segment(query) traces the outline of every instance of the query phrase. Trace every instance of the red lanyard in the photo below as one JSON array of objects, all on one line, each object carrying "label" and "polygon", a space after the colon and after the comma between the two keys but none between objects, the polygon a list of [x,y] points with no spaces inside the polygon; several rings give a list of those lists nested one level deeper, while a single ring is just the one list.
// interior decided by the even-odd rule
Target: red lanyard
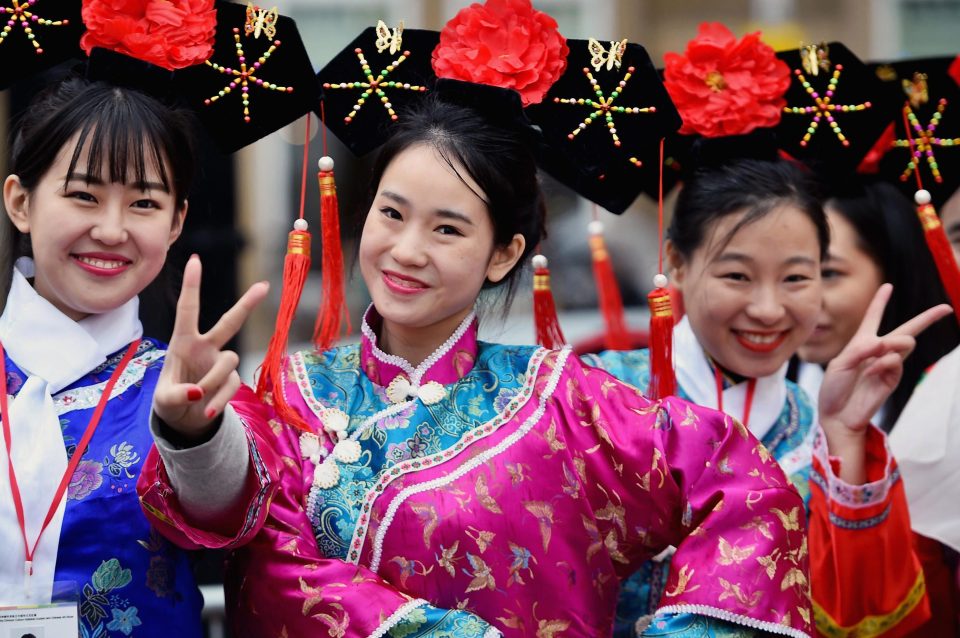
[{"label": "red lanyard", "polygon": [[[743,417],[741,422],[749,431],[749,422],[752,406],[756,385],[756,378],[750,378],[747,383],[744,411]],[[717,395],[718,410],[723,412],[723,382],[721,373],[718,366],[714,365],[714,372],[716,385]]]},{"label": "red lanyard", "polygon": [[12,460],[11,432],[8,408],[5,357],[2,343],[0,343],[0,410],[2,410],[2,426],[8,461],[9,479],[18,521],[23,538],[25,557],[24,572],[26,578],[33,574],[33,558],[44,532],[54,517],[70,481],[98,425],[114,386],[136,352],[140,343],[139,339],[130,344],[106,385],[89,423],[73,454],[57,489],[37,537],[31,548],[27,538],[23,503]]}]

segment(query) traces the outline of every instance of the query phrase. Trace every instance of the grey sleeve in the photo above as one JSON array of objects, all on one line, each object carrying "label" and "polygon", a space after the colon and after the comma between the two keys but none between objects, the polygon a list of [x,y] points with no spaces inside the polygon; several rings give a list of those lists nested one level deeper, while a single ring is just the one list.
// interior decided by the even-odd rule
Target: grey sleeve
[{"label": "grey sleeve", "polygon": [[172,486],[187,518],[201,527],[206,523],[215,522],[236,507],[241,498],[251,469],[248,442],[241,419],[229,403],[224,411],[221,425],[211,439],[195,447],[179,449],[164,438],[161,432],[161,423],[155,412],[151,414],[150,429]]}]

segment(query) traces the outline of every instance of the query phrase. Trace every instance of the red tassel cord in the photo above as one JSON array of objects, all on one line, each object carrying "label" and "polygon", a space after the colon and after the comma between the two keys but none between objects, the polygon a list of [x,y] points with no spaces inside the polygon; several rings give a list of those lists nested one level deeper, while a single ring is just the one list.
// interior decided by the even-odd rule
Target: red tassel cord
[{"label": "red tassel cord", "polygon": [[654,289],[648,294],[648,302],[650,309],[649,351],[650,361],[650,377],[648,393],[652,399],[661,399],[676,394],[677,388],[676,377],[673,362],[673,329],[675,322],[671,298],[676,292],[668,288],[668,279],[663,273],[663,183],[664,139],[660,140],[660,173],[658,207],[658,273],[653,279]]},{"label": "red tassel cord", "polygon": [[931,203],[931,194],[923,188],[920,172],[921,152],[917,149],[911,133],[909,117],[912,112],[908,102],[902,111],[905,132],[910,150],[913,155],[914,169],[918,189],[914,198],[917,205],[917,214],[923,228],[925,240],[936,265],[943,287],[953,307],[956,316],[960,322],[960,271],[954,253],[934,207]]},{"label": "red tassel cord", "polygon": [[306,126],[300,204],[300,215],[288,237],[288,245],[284,263],[281,297],[274,331],[262,362],[257,385],[257,394],[262,400],[271,392],[274,407],[282,420],[304,431],[311,431],[306,421],[286,403],[282,389],[282,367],[286,359],[290,328],[310,270],[311,258],[311,237],[304,217],[304,208],[306,181],[306,165],[309,151],[310,121],[308,116]]},{"label": "red tassel cord", "polygon": [[534,299],[534,315],[536,331],[536,339],[538,344],[549,349],[557,349],[566,345],[566,340],[560,327],[550,282],[550,274],[547,258],[542,255],[538,254],[533,257],[534,275],[533,293]]},{"label": "red tassel cord", "polygon": [[947,294],[956,316],[960,322],[960,271],[953,250],[934,207],[930,202],[930,193],[925,190],[919,190],[915,196],[917,207],[917,214],[923,227],[925,240],[936,265],[943,287]]},{"label": "red tassel cord", "polygon": [[629,350],[632,345],[626,324],[622,300],[619,289],[603,236],[603,224],[599,221],[594,219],[589,225],[589,240],[594,276],[597,288],[600,306],[604,318],[606,330],[604,344],[606,350]]},{"label": "red tassel cord", "polygon": [[344,270],[342,249],[340,235],[339,208],[333,170],[333,159],[325,156],[320,159],[318,177],[321,200],[322,270],[322,295],[321,304],[314,331],[314,343],[319,350],[325,350],[331,347],[340,336],[342,326],[346,323],[348,333],[350,328],[345,301]]},{"label": "red tassel cord", "polygon": [[649,341],[650,363],[650,377],[648,391],[649,396],[654,399],[659,399],[676,394],[676,380],[673,368],[673,339],[674,317],[672,309],[670,290],[664,287],[657,287],[648,294],[648,302],[651,314],[650,319]]},{"label": "red tassel cord", "polygon": [[311,260],[310,253],[311,236],[302,220],[298,220],[288,237],[288,247],[284,262],[281,298],[274,331],[262,364],[257,386],[257,394],[263,399],[268,391],[272,393],[272,401],[277,413],[283,421],[305,431],[311,431],[304,419],[286,403],[284,396],[281,367],[286,360],[289,331],[309,273]]}]

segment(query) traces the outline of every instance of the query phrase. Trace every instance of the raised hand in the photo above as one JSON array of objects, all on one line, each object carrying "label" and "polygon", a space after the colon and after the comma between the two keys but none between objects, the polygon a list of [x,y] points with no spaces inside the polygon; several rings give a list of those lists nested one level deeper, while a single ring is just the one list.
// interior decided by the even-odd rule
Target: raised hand
[{"label": "raised hand", "polygon": [[863,447],[867,428],[871,418],[896,388],[902,376],[903,360],[914,350],[916,336],[932,324],[950,314],[953,310],[947,305],[939,305],[924,311],[882,337],[877,333],[884,311],[892,292],[891,284],[884,284],[878,289],[865,314],[858,331],[842,351],[829,363],[821,386],[819,398],[819,418],[830,448],[830,453],[844,458],[842,477],[849,482],[862,482]]},{"label": "raised hand", "polygon": [[190,439],[204,437],[242,383],[236,369],[239,362],[238,354],[223,349],[225,345],[240,329],[252,311],[266,296],[269,286],[265,281],[253,284],[207,333],[201,334],[198,327],[200,299],[201,263],[196,255],[186,262],[173,333],[154,395],[153,409],[162,421],[185,438]]}]

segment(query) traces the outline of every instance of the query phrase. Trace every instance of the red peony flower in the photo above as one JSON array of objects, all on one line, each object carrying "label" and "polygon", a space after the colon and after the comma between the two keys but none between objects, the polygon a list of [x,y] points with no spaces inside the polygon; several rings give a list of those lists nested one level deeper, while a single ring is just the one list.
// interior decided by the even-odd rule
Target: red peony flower
[{"label": "red peony flower", "polygon": [[438,77],[474,82],[516,90],[520,95],[524,106],[541,102],[545,94],[566,68],[566,59],[569,52],[565,38],[559,33],[556,21],[547,14],[533,9],[530,0],[488,0],[483,4],[475,3],[459,12],[441,31],[439,44],[433,52],[433,67]]},{"label": "red peony flower", "polygon": [[199,64],[212,55],[216,23],[214,0],[83,0],[82,17],[87,30],[81,38],[80,45],[89,54],[94,47],[106,48],[171,70]]},{"label": "red peony flower", "polygon": [[769,127],[778,124],[786,104],[784,96],[791,83],[789,66],[775,57],[773,49],[761,41],[759,32],[747,35],[738,42],[733,34],[721,23],[702,23],[697,36],[688,44],[685,54],[669,53],[665,55],[664,84],[683,120],[680,132],[686,134],[697,133],[707,137],[745,134],[759,127]]},{"label": "red peony flower", "polygon": [[948,70],[948,74],[952,77],[957,84],[960,85],[960,54],[953,60]]}]

